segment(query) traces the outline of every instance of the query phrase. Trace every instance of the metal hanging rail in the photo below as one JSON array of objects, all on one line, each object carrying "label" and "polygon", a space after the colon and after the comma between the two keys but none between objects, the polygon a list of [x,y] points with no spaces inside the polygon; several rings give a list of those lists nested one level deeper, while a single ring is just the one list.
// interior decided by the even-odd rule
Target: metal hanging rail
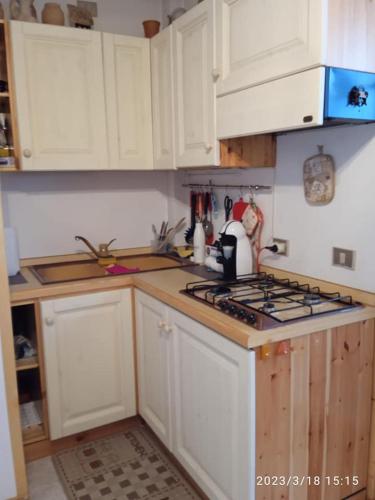
[{"label": "metal hanging rail", "polygon": [[182,187],[195,188],[204,188],[227,189],[232,189],[247,190],[245,189],[251,190],[255,192],[264,191],[268,191],[272,190],[272,186],[264,185],[240,185],[224,184],[220,185],[218,184],[214,184],[210,182],[209,184],[205,183],[188,183],[182,184]]}]

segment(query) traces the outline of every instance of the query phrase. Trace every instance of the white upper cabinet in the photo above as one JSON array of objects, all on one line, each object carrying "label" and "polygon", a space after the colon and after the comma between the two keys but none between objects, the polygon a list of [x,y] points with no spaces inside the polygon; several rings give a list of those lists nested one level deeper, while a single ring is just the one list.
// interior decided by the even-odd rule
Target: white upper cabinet
[{"label": "white upper cabinet", "polygon": [[173,23],[174,67],[175,95],[175,123],[176,133],[175,142],[177,167],[209,166],[218,164],[218,145],[216,135],[216,99],[215,78],[213,74],[215,66],[215,0],[205,0],[180,17]]},{"label": "white upper cabinet", "polygon": [[267,133],[279,131],[319,126],[323,123],[325,76],[324,68],[318,67],[313,69],[275,80],[218,98],[217,107],[217,126],[219,139]]},{"label": "white upper cabinet", "polygon": [[323,20],[324,14],[323,5],[327,0],[284,0],[280,2],[274,2],[262,0],[217,0],[217,17],[218,77],[217,90],[218,95],[229,93],[310,67],[318,65],[321,59]]},{"label": "white upper cabinet", "polygon": [[130,289],[106,292],[42,301],[43,336],[45,357],[49,415],[51,438],[56,439],[136,415],[134,358],[131,293]]},{"label": "white upper cabinet", "polygon": [[150,41],[146,39],[104,33],[103,38],[105,86],[106,90],[107,120],[110,165],[110,169],[127,169],[132,170],[153,169],[152,123],[151,100]]},{"label": "white upper cabinet", "polygon": [[173,56],[172,49],[172,26],[170,26],[151,39],[151,65],[152,87],[153,132],[154,156],[154,168],[160,170],[171,169],[175,169],[174,142],[174,107],[172,61]]},{"label": "white upper cabinet", "polygon": [[21,152],[21,165],[24,170],[90,170],[107,168],[107,145],[101,33],[86,30],[12,21],[10,25],[11,33],[17,114]]},{"label": "white upper cabinet", "polygon": [[375,3],[371,0],[287,0],[276,2],[261,0],[217,0],[217,47],[218,53],[217,76],[217,95],[225,95],[262,83],[319,66],[326,65],[371,72],[375,72]]}]

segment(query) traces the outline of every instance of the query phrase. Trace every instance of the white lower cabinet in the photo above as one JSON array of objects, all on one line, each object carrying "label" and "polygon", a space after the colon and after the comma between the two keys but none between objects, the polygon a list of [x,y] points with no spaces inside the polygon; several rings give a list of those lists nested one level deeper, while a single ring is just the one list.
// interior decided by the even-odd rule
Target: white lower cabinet
[{"label": "white lower cabinet", "polygon": [[166,330],[167,306],[145,294],[137,290],[136,295],[137,352],[139,408],[139,413],[167,447],[171,449],[171,386],[170,361],[171,347]]},{"label": "white lower cabinet", "polygon": [[56,439],[103,425],[132,416],[136,414],[134,362],[131,292],[129,288],[124,290],[105,292],[45,301],[41,302],[50,428],[51,439]]},{"label": "white lower cabinet", "polygon": [[145,294],[137,292],[137,336],[140,412],[144,419],[167,445],[178,460],[211,500],[254,500],[255,494],[255,353],[242,348],[193,320]]}]

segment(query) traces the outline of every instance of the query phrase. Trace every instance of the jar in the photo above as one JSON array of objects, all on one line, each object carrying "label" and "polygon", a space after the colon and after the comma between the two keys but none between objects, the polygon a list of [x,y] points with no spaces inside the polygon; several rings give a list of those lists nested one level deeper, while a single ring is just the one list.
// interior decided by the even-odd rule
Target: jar
[{"label": "jar", "polygon": [[44,6],[42,13],[42,22],[46,24],[57,25],[63,26],[65,22],[65,18],[64,13],[59,4],[52,2],[47,2]]},{"label": "jar", "polygon": [[157,34],[159,33],[160,27],[160,22],[156,20],[147,20],[143,22],[144,31],[146,39],[147,38],[151,38]]}]

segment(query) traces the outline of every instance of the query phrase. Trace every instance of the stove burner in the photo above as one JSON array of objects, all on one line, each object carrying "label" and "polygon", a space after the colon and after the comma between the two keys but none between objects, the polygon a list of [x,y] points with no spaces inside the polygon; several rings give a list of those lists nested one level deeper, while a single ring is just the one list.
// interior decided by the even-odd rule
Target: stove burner
[{"label": "stove burner", "polygon": [[272,313],[276,311],[276,306],[274,303],[270,302],[266,302],[262,307],[260,310],[265,313]]},{"label": "stove burner", "polygon": [[209,290],[210,294],[215,295],[221,295],[231,293],[231,289],[227,287],[220,285],[219,286],[213,287],[213,288]]},{"label": "stove burner", "polygon": [[303,300],[304,305],[308,306],[320,304],[321,302],[321,298],[318,294],[308,293],[309,294],[305,294]]},{"label": "stove burner", "polygon": [[354,302],[350,296],[342,296],[338,293],[324,293],[318,288],[286,279],[278,279],[273,276],[262,273],[257,274],[245,275],[231,282],[223,282],[216,280],[205,280],[186,284],[186,288],[181,292],[231,317],[249,325],[253,325],[257,330],[264,330],[292,322],[304,320],[322,315],[333,314],[362,306],[359,302]]},{"label": "stove burner", "polygon": [[273,288],[275,285],[275,283],[273,281],[269,280],[262,280],[264,281],[260,281],[257,285],[259,289],[265,290]]}]

